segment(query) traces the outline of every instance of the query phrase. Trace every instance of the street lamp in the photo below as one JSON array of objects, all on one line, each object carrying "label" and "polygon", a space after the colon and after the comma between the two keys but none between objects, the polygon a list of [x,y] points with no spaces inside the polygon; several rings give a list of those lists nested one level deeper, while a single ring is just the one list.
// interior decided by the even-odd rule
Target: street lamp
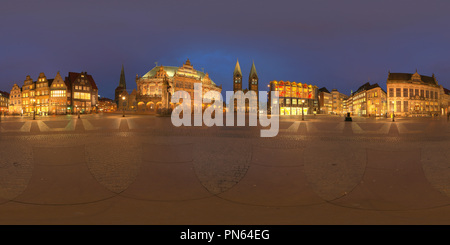
[{"label": "street lamp", "polygon": [[123,103],[122,102],[123,106],[123,117],[125,117],[125,101],[126,97],[124,96],[122,97]]},{"label": "street lamp", "polygon": [[33,120],[35,120],[36,108],[36,104],[34,99],[32,100],[33,102]]},{"label": "street lamp", "polygon": [[77,109],[78,105],[76,105],[76,107],[77,117],[80,118],[80,114],[78,108]]},{"label": "street lamp", "polygon": [[395,118],[394,111],[394,103],[395,105],[394,101],[390,101],[392,102],[392,121],[393,123],[395,121],[394,116]]},{"label": "street lamp", "polygon": [[304,120],[304,104],[305,100],[302,100],[302,120]]}]

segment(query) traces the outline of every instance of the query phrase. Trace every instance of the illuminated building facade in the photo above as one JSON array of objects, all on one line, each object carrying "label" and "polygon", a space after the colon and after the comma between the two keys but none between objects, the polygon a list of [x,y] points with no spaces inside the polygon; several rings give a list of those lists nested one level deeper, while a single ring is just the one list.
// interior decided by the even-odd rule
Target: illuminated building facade
[{"label": "illuminated building facade", "polygon": [[388,112],[400,116],[411,116],[415,117],[437,115],[442,114],[440,103],[441,88],[438,83],[434,75],[430,76],[419,75],[416,70],[415,74],[405,73],[390,73],[389,71],[387,82],[387,98]]},{"label": "illuminated building facade", "polygon": [[117,110],[117,105],[115,101],[111,99],[103,97],[104,98],[99,98],[98,109],[99,112],[113,112]]},{"label": "illuminated building facade", "polygon": [[8,112],[10,96],[10,93],[4,92],[5,91],[0,91],[0,110],[1,114],[6,114]]},{"label": "illuminated building facade", "polygon": [[386,92],[376,83],[371,85],[370,83],[366,83],[352,93],[351,98],[347,99],[347,107],[350,107],[348,111],[355,116],[383,116],[386,112]]},{"label": "illuminated building facade", "polygon": [[65,82],[67,86],[67,93],[68,95],[67,100],[68,108],[67,106],[68,113],[90,113],[97,110],[98,102],[98,89],[94,80],[93,77],[85,72],[77,73],[73,72],[69,72],[68,77],[65,78]]},{"label": "illuminated building facade", "polygon": [[37,115],[44,115],[48,114],[49,108],[49,101],[50,97],[49,86],[52,82],[53,81],[52,79],[48,80],[45,75],[44,73],[40,73],[38,78],[36,82],[35,83],[35,110]]},{"label": "illuminated building facade", "polygon": [[50,93],[49,110],[49,114],[65,114],[67,113],[68,101],[68,90],[69,92],[68,87],[67,85],[62,78],[59,72],[58,72],[49,87]]},{"label": "illuminated building facade", "polygon": [[21,115],[22,113],[22,91],[21,87],[16,84],[14,84],[10,94],[9,102],[8,113],[12,115]]},{"label": "illuminated building facade", "polygon": [[332,89],[331,93],[332,99],[332,107],[331,109],[333,114],[335,114],[340,115],[344,113],[344,101],[348,99],[348,96],[339,92],[337,89]]},{"label": "illuminated building facade", "polygon": [[319,105],[319,113],[322,114],[331,114],[332,110],[332,95],[325,87],[318,89]]},{"label": "illuminated building facade", "polygon": [[445,88],[441,85],[440,88],[440,102],[441,114],[446,115],[449,113],[450,113],[450,90]]},{"label": "illuminated building facade", "polygon": [[33,81],[28,74],[21,89],[16,83],[12,88],[10,97],[13,102],[10,107],[9,113],[13,114],[38,115],[77,113],[78,110],[81,113],[88,113],[94,111],[98,103],[98,89],[91,75],[85,72],[79,73],[69,72],[69,75],[63,80],[58,71],[54,79],[47,79],[44,73],[40,73],[37,81]]},{"label": "illuminated building facade", "polygon": [[[318,112],[318,86],[303,83],[299,83],[287,81],[270,81],[270,91],[279,91],[279,99],[278,101],[279,105],[280,115],[302,115],[302,108],[303,110],[303,115],[313,114]],[[271,99],[269,97],[269,102]]]},{"label": "illuminated building facade", "polygon": [[23,113],[28,115],[32,115],[35,111],[36,100],[35,95],[35,89],[36,85],[34,84],[37,83],[33,81],[29,75],[27,75],[25,81],[24,79],[24,84],[22,87],[22,105]]},{"label": "illuminated building facade", "polygon": [[[210,74],[195,70],[188,59],[181,67],[167,66],[156,66],[144,75],[142,77],[136,76],[137,91],[135,95],[130,94],[127,99],[126,104],[129,105],[128,100],[134,99],[136,103],[137,111],[157,112],[160,108],[164,108],[163,102],[163,97],[164,93],[163,88],[163,84],[166,80],[168,84],[169,102],[169,108],[173,108],[177,105],[170,102],[170,97],[177,91],[185,91],[190,95],[191,99],[192,111],[194,110],[193,106],[194,100],[194,83],[202,83],[202,96],[209,91],[216,91],[221,93],[222,87],[215,84],[208,75]],[[210,105],[210,103],[202,104],[203,109]]]}]

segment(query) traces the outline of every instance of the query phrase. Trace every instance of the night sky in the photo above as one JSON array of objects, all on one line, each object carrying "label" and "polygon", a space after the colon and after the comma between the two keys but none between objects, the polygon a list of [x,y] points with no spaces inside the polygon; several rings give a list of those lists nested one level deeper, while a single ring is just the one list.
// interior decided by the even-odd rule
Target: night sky
[{"label": "night sky", "polygon": [[176,1],[139,1],[135,0],[119,1],[16,1],[1,1],[0,12],[0,90],[10,92],[14,82],[22,86],[27,74],[35,80],[41,71],[53,79],[58,70],[64,78],[70,72],[87,71],[96,80],[100,96],[114,98],[114,90],[119,84],[120,71],[123,63],[128,89],[136,88],[135,75],[141,76],[154,67],[157,61],[159,65],[180,66],[189,58],[195,69],[207,72],[215,83],[223,86],[223,91],[232,90],[232,76],[237,58],[240,63],[246,88],[251,65],[254,60],[260,80],[260,90],[267,90],[267,84],[272,80],[296,81],[338,90],[347,95],[366,82],[377,83],[385,90],[388,71],[414,73],[417,68],[419,74],[431,76],[434,72],[439,84],[450,89],[450,1],[386,0],[368,1],[326,0],[304,1],[229,0],[223,1],[206,0]]}]

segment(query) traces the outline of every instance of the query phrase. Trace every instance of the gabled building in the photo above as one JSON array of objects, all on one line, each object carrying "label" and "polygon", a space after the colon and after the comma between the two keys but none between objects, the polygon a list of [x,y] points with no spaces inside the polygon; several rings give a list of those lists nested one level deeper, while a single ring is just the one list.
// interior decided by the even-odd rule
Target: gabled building
[{"label": "gabled building", "polygon": [[12,87],[10,98],[12,101],[9,114],[39,115],[58,114],[76,113],[75,107],[82,113],[94,112],[98,103],[98,89],[91,75],[85,72],[79,73],[69,72],[69,75],[63,80],[58,71],[54,79],[48,79],[44,73],[40,73],[37,81],[33,81],[29,75],[26,78],[22,87],[20,87],[16,84]]},{"label": "gabled building", "polygon": [[71,90],[68,89],[68,86],[63,79],[58,71],[49,88],[50,93],[49,110],[49,114],[56,114],[54,115],[63,114],[67,114],[67,110],[68,106],[70,106],[68,103],[68,98],[71,98],[70,93]]},{"label": "gabled building", "polygon": [[44,73],[40,73],[38,78],[35,84],[36,87],[35,92],[35,101],[36,99],[35,107],[35,111],[37,115],[47,115],[49,112],[49,107],[50,93],[49,86],[50,88],[52,81],[53,83],[53,79],[47,79],[47,78]]},{"label": "gabled building", "polygon": [[77,73],[73,72],[69,72],[68,76],[64,79],[67,87],[69,96],[68,97],[68,113],[89,113],[93,112],[97,110],[98,102],[98,89],[93,77],[85,72]]},{"label": "gabled building", "polygon": [[13,115],[20,115],[23,113],[22,108],[22,91],[21,87],[16,84],[14,84],[12,89],[10,93],[8,110],[8,114]]},{"label": "gabled building", "polygon": [[412,116],[416,117],[436,115],[442,114],[441,108],[439,104],[440,100],[441,89],[434,74],[431,76],[420,75],[417,71],[413,74],[409,73],[388,73],[387,84],[387,90],[388,94],[387,101],[389,113],[395,113],[395,115],[404,116]]}]

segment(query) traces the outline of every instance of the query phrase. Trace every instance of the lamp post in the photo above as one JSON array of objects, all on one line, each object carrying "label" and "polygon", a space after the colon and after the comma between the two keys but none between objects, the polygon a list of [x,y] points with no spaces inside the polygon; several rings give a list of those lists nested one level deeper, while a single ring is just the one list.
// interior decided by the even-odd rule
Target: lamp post
[{"label": "lamp post", "polygon": [[392,102],[392,121],[393,123],[395,121],[394,116],[395,118],[394,111],[394,103],[395,105],[394,101],[390,101]]},{"label": "lamp post", "polygon": [[122,97],[123,103],[122,102],[123,108],[123,117],[125,117],[125,101],[126,97],[124,96]]},{"label": "lamp post", "polygon": [[302,120],[304,120],[304,104],[305,100],[302,100]]},{"label": "lamp post", "polygon": [[36,108],[36,104],[34,98],[33,100],[33,120],[35,120]]}]

